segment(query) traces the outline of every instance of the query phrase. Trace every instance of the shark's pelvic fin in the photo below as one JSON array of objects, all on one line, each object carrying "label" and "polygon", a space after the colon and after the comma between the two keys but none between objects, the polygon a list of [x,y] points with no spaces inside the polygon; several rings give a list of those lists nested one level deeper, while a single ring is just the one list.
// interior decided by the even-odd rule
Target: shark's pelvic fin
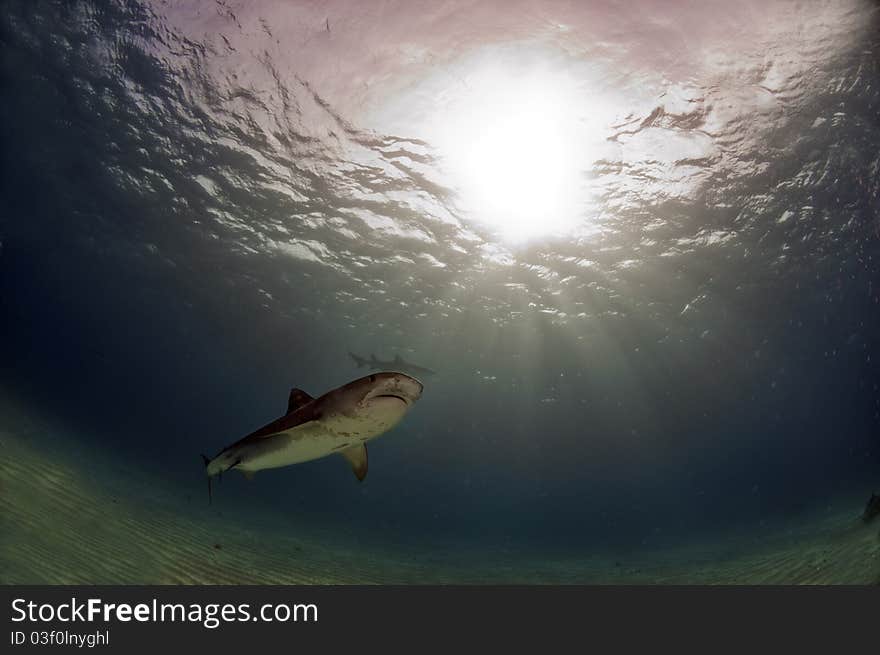
[{"label": "shark's pelvic fin", "polygon": [[368,468],[368,457],[365,444],[361,443],[345,449],[340,452],[350,464],[355,475],[359,481],[363,481],[366,476]]},{"label": "shark's pelvic fin", "polygon": [[297,388],[292,388],[290,392],[287,411],[288,414],[313,401],[314,398],[304,391]]},{"label": "shark's pelvic fin", "polygon": [[255,472],[256,471],[252,471],[248,470],[238,469],[247,480],[249,480],[253,479]]}]

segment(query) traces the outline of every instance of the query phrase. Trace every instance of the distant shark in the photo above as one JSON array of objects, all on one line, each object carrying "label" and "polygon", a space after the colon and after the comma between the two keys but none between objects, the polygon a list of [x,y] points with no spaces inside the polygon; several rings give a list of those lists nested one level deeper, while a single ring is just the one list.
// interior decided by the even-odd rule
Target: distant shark
[{"label": "distant shark", "polygon": [[363,358],[349,351],[349,355],[360,368],[365,366],[371,369],[390,369],[402,371],[416,376],[425,377],[436,375],[436,371],[405,361],[398,353],[392,361],[385,361],[377,359],[375,355],[371,354],[369,359]]},{"label": "distant shark", "polygon": [[867,523],[874,519],[876,516],[880,515],[880,495],[879,495],[873,493],[866,506],[862,516],[862,520]]},{"label": "distant shark", "polygon": [[202,455],[208,477],[209,501],[211,496],[211,478],[234,468],[250,479],[256,471],[285,466],[317,459],[337,452],[347,459],[359,481],[367,475],[367,456],[366,443],[393,428],[420,397],[423,390],[422,383],[406,374],[397,372],[381,372],[360,378],[315,398],[298,388],[291,389],[286,414],[225,448],[213,458]]}]

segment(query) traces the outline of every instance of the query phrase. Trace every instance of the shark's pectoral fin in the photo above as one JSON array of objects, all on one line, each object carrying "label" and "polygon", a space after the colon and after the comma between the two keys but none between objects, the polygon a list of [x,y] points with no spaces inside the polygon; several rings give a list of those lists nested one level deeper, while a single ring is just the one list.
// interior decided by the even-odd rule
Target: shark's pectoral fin
[{"label": "shark's pectoral fin", "polygon": [[345,449],[340,452],[350,464],[355,475],[359,481],[363,481],[366,476],[368,468],[368,457],[365,444],[360,443]]},{"label": "shark's pectoral fin", "polygon": [[304,391],[297,388],[292,388],[289,395],[289,399],[287,411],[288,414],[313,401],[314,398]]}]

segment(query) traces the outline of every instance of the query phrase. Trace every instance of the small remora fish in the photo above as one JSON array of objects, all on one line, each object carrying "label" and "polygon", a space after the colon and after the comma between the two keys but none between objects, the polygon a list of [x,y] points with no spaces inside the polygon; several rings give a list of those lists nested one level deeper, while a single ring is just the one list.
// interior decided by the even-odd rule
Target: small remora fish
[{"label": "small remora fish", "polygon": [[406,374],[397,372],[379,372],[353,381],[316,398],[297,388],[291,390],[286,414],[227,447],[212,459],[203,455],[209,484],[209,500],[211,495],[210,478],[234,468],[249,478],[258,470],[287,466],[316,459],[335,453],[343,455],[351,465],[357,479],[363,480],[367,472],[367,458],[366,443],[393,428],[420,397],[423,390],[422,383]]}]

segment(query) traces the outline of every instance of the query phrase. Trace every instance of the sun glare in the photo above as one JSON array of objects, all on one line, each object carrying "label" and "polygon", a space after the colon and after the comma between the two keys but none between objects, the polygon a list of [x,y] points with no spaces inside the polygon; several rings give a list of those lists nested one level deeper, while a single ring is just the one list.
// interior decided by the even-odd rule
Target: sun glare
[{"label": "sun glare", "polygon": [[438,119],[436,144],[460,194],[461,207],[477,220],[495,229],[506,239],[517,241],[568,231],[583,215],[585,195],[584,172],[589,163],[583,140],[584,121],[578,117],[585,101],[572,82],[559,74],[540,70],[518,76],[515,71],[485,68],[469,74],[458,96],[450,100],[446,111]]}]

